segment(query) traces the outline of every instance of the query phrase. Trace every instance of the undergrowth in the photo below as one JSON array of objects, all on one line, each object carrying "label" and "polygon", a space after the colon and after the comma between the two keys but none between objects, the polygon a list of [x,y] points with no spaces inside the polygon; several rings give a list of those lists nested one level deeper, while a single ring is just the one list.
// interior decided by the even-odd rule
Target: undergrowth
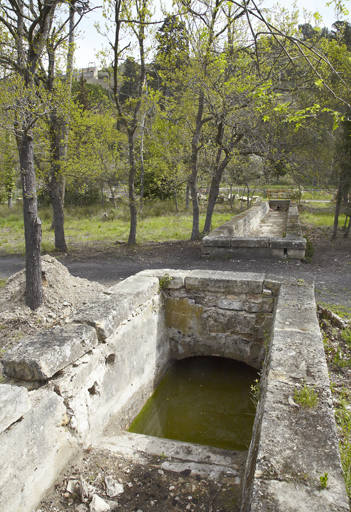
[{"label": "undergrowth", "polygon": [[[351,325],[341,329],[334,326],[328,320],[322,319],[320,323],[323,336],[324,347],[329,369],[331,382],[331,390],[333,394],[333,400],[335,412],[335,417],[338,429],[340,452],[344,477],[349,500],[351,503],[351,383],[349,378],[350,374],[348,368],[351,368]],[[339,316],[350,322],[351,316],[351,308],[349,307],[331,304],[322,304],[326,307]]]}]

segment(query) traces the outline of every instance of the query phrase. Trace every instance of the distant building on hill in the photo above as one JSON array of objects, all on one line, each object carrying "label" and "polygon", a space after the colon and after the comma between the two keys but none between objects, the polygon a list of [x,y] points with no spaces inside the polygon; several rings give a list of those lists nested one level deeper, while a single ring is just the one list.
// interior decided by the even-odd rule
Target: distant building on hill
[{"label": "distant building on hill", "polygon": [[98,71],[98,67],[95,64],[95,62],[90,62],[86,68],[82,68],[78,70],[74,73],[74,79],[78,81],[81,78],[82,74],[87,84],[92,84],[99,85],[105,89],[109,90],[111,88],[109,83],[108,76],[108,72]]}]

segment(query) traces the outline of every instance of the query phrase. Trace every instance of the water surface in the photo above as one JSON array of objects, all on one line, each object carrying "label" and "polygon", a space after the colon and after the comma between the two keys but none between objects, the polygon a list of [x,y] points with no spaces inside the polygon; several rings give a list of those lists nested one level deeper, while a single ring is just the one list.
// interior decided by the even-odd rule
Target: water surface
[{"label": "water surface", "polygon": [[154,393],[131,425],[129,431],[157,437],[172,439],[238,451],[243,451],[248,449],[250,442],[255,413],[255,407],[251,398],[250,387],[259,376],[255,369],[243,363],[225,358],[215,357],[193,357],[178,361],[172,366]]}]

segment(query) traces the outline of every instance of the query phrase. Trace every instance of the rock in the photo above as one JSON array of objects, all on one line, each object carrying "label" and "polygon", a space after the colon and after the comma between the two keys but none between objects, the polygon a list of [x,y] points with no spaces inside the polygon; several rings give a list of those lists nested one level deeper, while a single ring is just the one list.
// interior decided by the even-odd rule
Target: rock
[{"label": "rock", "polygon": [[111,498],[119,495],[123,493],[124,491],[123,485],[114,480],[112,477],[108,476],[105,477],[105,482],[106,492],[107,496],[111,497]]},{"label": "rock", "polygon": [[66,410],[63,399],[56,394],[42,388],[30,393],[31,406],[22,419],[0,434],[1,455],[0,460],[0,510],[8,512],[28,512],[33,510],[54,483],[57,476],[64,468],[69,460],[73,457],[78,449],[77,443],[71,434],[64,428],[60,426]]},{"label": "rock", "polygon": [[77,480],[69,480],[67,484],[66,491],[72,495],[76,493],[78,491],[79,481]]},{"label": "rock", "polygon": [[95,493],[90,504],[90,509],[89,507],[90,512],[109,512],[111,509],[109,505],[101,498],[96,494]]},{"label": "rock", "polygon": [[95,329],[86,325],[68,325],[63,328],[58,328],[42,332],[36,336],[21,340],[17,346],[7,352],[2,360],[4,372],[8,377],[27,381],[40,381],[49,379],[56,373],[75,361],[97,345],[98,341]]},{"label": "rock", "polygon": [[84,505],[85,504],[81,504],[79,505],[75,508],[75,512],[88,512],[88,506]]},{"label": "rock", "polygon": [[12,386],[7,384],[0,384],[0,433],[7,429],[11,425],[20,419],[30,408],[30,401],[28,391],[21,387]]},{"label": "rock", "polygon": [[95,489],[84,480],[81,475],[79,480],[78,493],[79,493],[81,502],[84,503],[88,501],[91,498],[95,491]]}]

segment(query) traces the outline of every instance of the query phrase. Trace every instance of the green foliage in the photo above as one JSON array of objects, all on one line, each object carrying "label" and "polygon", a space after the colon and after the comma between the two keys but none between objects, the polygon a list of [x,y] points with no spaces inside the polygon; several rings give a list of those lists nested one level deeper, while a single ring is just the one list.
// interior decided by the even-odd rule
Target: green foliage
[{"label": "green foliage", "polygon": [[351,499],[351,419],[350,404],[351,400],[350,391],[343,386],[341,392],[336,392],[337,395],[334,400],[335,404],[335,417],[341,439],[339,445],[344,478],[349,499]]},{"label": "green foliage", "polygon": [[98,108],[100,112],[102,109],[106,109],[111,103],[108,93],[108,91],[98,84],[90,84],[85,81],[83,75],[81,75],[80,80],[72,82],[72,96],[75,102],[82,107],[83,110],[92,110]]},{"label": "green foliage", "polygon": [[351,347],[351,327],[350,327],[342,330],[341,335],[342,338],[349,347],[350,349]]},{"label": "green foliage", "polygon": [[254,384],[253,383],[250,387],[251,399],[255,406],[257,407],[261,397],[261,390],[260,383],[259,379],[255,379]]},{"label": "green foliage", "polygon": [[124,63],[122,67],[122,83],[119,90],[119,102],[127,108],[131,100],[137,98],[139,94],[139,87],[140,65],[136,62],[134,58],[128,57]]},{"label": "green foliage", "polygon": [[15,189],[18,178],[18,173],[16,169],[16,165],[18,160],[18,152],[13,135],[8,132],[2,133],[0,131],[0,186],[3,185],[5,192],[6,200],[12,199],[13,193]]},{"label": "green foliage", "polygon": [[322,490],[327,488],[328,478],[328,473],[325,472],[323,476],[322,474],[319,478],[320,482],[320,484]]},{"label": "green foliage", "polygon": [[345,356],[339,344],[338,344],[333,356],[332,361],[333,364],[339,368],[346,368],[351,367],[351,359]]},{"label": "green foliage", "polygon": [[313,243],[307,238],[309,237],[304,237],[306,238],[306,242],[305,257],[305,261],[309,263],[311,261],[315,251],[314,248]]},{"label": "green foliage", "polygon": [[[163,200],[168,199],[173,196],[175,186],[174,181],[171,177],[166,174],[160,174],[155,170],[148,170],[144,176],[144,199],[158,199]],[[138,183],[137,191],[140,191],[140,186]]]},{"label": "green foliage", "polygon": [[171,282],[173,278],[167,273],[159,279],[159,291],[168,287]]},{"label": "green foliage", "polygon": [[97,183],[92,180],[85,179],[79,180],[78,179],[71,183],[70,183],[66,190],[65,197],[65,204],[68,206],[90,206],[95,204],[100,203],[101,197],[101,193]]},{"label": "green foliage", "polygon": [[307,387],[305,383],[300,390],[295,387],[294,396],[294,400],[297,404],[302,406],[304,408],[312,408],[316,406],[318,402],[318,394],[314,387]]}]

